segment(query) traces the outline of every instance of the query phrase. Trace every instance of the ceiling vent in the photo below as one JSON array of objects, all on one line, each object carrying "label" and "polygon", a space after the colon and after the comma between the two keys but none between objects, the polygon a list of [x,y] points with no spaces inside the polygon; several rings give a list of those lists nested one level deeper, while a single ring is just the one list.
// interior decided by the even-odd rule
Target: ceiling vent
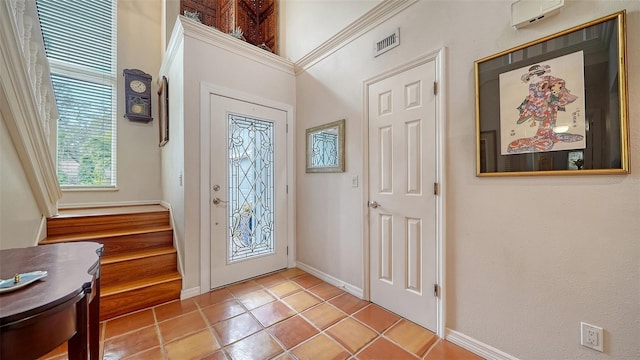
[{"label": "ceiling vent", "polygon": [[392,49],[400,44],[400,33],[399,28],[392,33],[384,38],[380,40],[375,43],[374,52],[374,56],[376,57]]}]

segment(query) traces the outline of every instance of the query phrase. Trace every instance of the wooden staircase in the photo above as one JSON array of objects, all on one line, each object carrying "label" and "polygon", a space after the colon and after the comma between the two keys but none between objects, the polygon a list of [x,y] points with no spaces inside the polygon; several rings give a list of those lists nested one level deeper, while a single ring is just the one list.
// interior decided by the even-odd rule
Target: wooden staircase
[{"label": "wooden staircase", "polygon": [[100,321],[169,301],[179,299],[181,287],[181,276],[178,271],[176,250],[173,246],[173,231],[170,225],[169,210],[159,205],[146,205],[142,206],[130,206],[60,210],[58,215],[47,219],[47,238],[39,244],[47,244],[76,241],[89,241],[104,244],[103,255],[101,259],[101,292]]}]

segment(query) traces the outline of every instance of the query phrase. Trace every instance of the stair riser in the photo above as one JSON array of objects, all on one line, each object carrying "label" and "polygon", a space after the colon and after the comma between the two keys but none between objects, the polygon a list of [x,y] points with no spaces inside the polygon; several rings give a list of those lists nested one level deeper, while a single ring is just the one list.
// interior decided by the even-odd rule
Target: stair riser
[{"label": "stair riser", "polygon": [[173,246],[173,230],[166,230],[168,231],[155,232],[140,234],[136,234],[112,237],[104,237],[93,240],[86,240],[100,243],[104,245],[103,257],[106,256],[118,255],[134,251],[154,249]]},{"label": "stair riser", "polygon": [[171,301],[179,299],[181,287],[181,280],[175,280],[170,282],[160,284],[140,289],[133,290],[117,294],[101,297],[100,312],[100,322],[114,317]]},{"label": "stair riser", "polygon": [[101,282],[102,286],[110,286],[131,281],[133,276],[138,279],[157,276],[177,271],[177,255],[175,252],[169,254],[129,260],[113,263],[101,265]]},{"label": "stair riser", "polygon": [[75,234],[99,231],[128,229],[138,227],[149,227],[154,226],[169,225],[169,213],[165,211],[160,212],[110,215],[98,216],[50,218],[47,222],[47,235],[51,237],[55,236]]}]

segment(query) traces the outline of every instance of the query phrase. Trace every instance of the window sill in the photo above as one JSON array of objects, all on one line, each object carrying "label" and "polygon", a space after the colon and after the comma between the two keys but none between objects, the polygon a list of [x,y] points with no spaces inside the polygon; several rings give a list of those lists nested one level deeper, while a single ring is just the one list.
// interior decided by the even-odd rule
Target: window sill
[{"label": "window sill", "polygon": [[62,192],[100,192],[119,191],[118,187],[117,186],[105,187],[93,187],[73,186],[63,187],[65,186],[61,187]]}]

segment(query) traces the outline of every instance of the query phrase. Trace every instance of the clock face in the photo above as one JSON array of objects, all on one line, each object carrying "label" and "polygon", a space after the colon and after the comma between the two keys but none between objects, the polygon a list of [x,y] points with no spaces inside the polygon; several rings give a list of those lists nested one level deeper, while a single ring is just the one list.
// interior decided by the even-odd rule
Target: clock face
[{"label": "clock face", "polygon": [[139,80],[134,80],[130,82],[130,87],[133,91],[138,93],[142,93],[146,91],[147,87],[145,83]]}]

